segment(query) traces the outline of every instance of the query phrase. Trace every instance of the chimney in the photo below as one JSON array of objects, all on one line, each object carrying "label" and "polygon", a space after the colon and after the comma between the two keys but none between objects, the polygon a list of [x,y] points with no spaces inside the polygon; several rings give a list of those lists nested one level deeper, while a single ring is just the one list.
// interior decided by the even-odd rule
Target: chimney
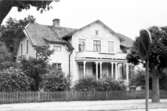
[{"label": "chimney", "polygon": [[56,18],[54,19],[53,20],[53,26],[58,27],[60,24],[60,19]]}]

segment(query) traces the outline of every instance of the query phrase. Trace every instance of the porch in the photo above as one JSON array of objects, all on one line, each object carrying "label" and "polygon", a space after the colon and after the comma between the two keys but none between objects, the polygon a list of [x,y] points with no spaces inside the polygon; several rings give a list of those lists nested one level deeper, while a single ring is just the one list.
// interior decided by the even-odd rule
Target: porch
[{"label": "porch", "polygon": [[79,79],[86,78],[88,77],[93,78],[97,80],[106,78],[110,78],[116,80],[123,80],[127,82],[128,84],[129,82],[129,65],[131,65],[127,63],[125,59],[94,59],[88,58],[90,59],[83,59],[77,60],[78,69]]}]

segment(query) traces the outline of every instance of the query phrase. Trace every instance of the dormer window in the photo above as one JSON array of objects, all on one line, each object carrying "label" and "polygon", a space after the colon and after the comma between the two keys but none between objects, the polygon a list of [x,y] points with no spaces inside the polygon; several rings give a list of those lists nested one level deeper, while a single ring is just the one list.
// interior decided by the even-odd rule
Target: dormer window
[{"label": "dormer window", "polygon": [[79,39],[79,43],[78,48],[79,52],[81,52],[85,51],[85,39]]}]

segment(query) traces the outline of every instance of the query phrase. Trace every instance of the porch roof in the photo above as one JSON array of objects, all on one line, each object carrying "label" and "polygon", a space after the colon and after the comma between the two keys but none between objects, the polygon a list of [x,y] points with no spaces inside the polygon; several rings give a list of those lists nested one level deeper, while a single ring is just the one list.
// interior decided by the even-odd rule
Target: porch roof
[{"label": "porch roof", "polygon": [[76,61],[92,61],[92,62],[96,61],[111,62],[119,62],[117,61],[122,62],[127,62],[126,58],[126,54],[121,54],[123,53],[117,54],[110,54],[100,53],[100,54],[97,52],[98,53],[94,52],[88,52],[84,53],[86,52],[80,52],[82,53],[78,53],[75,58]]}]

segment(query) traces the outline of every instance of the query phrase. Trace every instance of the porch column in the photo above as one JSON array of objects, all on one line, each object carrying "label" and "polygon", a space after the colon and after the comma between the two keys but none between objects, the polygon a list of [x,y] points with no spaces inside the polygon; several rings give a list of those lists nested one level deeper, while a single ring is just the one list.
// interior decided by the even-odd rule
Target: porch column
[{"label": "porch column", "polygon": [[115,63],[115,80],[119,79],[118,78],[118,66],[117,65],[119,64]]},{"label": "porch column", "polygon": [[113,69],[113,62],[109,63],[111,64],[111,77],[113,80],[113,72],[114,74]]},{"label": "porch column", "polygon": [[98,62],[94,62],[96,63],[96,80],[98,80]]},{"label": "porch column", "polygon": [[100,79],[102,79],[102,62],[100,62]]},{"label": "porch column", "polygon": [[130,64],[126,63],[126,79],[129,84],[129,65]]},{"label": "porch column", "polygon": [[86,61],[84,61],[83,64],[83,69],[84,79],[86,76],[86,72],[85,74],[86,70]]}]

